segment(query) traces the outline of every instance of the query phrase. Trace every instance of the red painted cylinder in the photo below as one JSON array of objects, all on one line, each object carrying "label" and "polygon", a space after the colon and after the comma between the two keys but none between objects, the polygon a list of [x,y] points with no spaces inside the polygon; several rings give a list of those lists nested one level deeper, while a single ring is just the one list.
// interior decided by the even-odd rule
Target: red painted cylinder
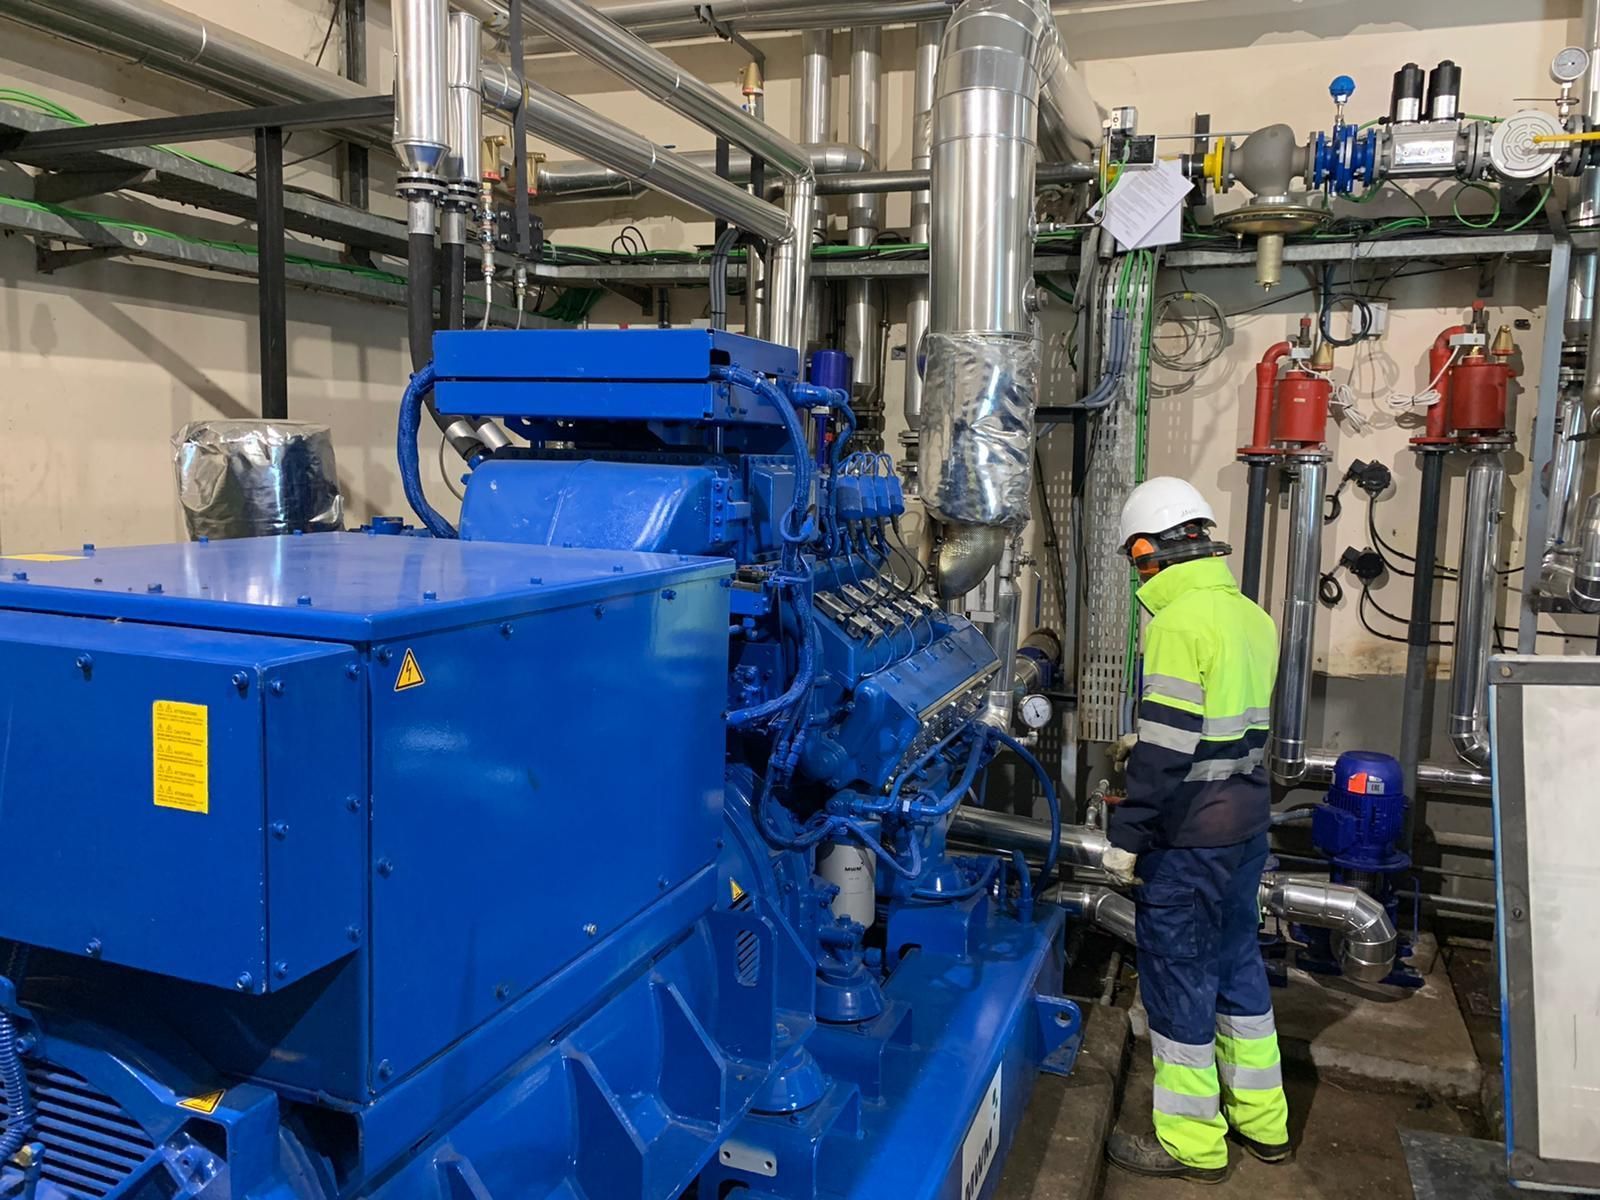
[{"label": "red painted cylinder", "polygon": [[1459,360],[1452,370],[1448,404],[1449,423],[1452,431],[1459,435],[1491,435],[1503,432],[1506,428],[1508,384],[1512,371],[1506,363],[1481,357],[1473,357]]},{"label": "red painted cylinder", "polygon": [[1324,377],[1300,371],[1291,371],[1279,381],[1274,416],[1273,440],[1279,444],[1320,445],[1325,441],[1332,384]]}]

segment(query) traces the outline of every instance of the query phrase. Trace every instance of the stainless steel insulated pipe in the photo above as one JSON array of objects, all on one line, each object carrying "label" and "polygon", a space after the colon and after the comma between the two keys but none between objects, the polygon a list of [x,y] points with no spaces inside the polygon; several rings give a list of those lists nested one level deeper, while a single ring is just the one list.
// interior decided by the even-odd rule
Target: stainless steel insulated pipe
[{"label": "stainless steel insulated pipe", "polygon": [[613,72],[705,128],[765,160],[786,178],[787,228],[780,234],[764,234],[772,251],[769,284],[772,340],[804,350],[804,322],[811,251],[811,230],[815,200],[815,177],[807,150],[714,91],[707,83],[687,73],[659,50],[642,41],[579,0],[532,0],[527,9],[533,20],[572,49]]},{"label": "stainless steel insulated pipe", "polygon": [[1450,736],[1460,758],[1478,768],[1488,767],[1490,755],[1487,707],[1488,657],[1494,641],[1496,570],[1505,470],[1500,450],[1475,450],[1468,472],[1459,573],[1451,686]]},{"label": "stainless steel insulated pipe", "polygon": [[[1035,174],[1041,142],[1060,159],[1081,155],[1099,132],[1098,112],[1066,57],[1045,0],[963,0],[951,17],[942,40],[931,123],[930,306],[921,429],[922,496],[933,516],[950,527],[1019,527],[1028,519],[1039,352],[1037,329],[1028,303],[1032,292],[1032,227]],[[987,540],[988,561],[969,564],[962,574],[981,577],[998,561],[1005,539]],[[942,578],[939,591],[947,598],[959,594]]]},{"label": "stainless steel insulated pipe", "polygon": [[403,196],[415,189],[442,188],[444,163],[449,150],[449,100],[447,90],[449,9],[447,0],[396,0],[393,18],[393,37],[396,63],[395,122],[392,143],[402,166],[396,185]]},{"label": "stainless steel insulated pipe", "polygon": [[360,98],[371,90],[161,0],[0,0],[0,16],[129,60],[240,103],[254,105]]},{"label": "stainless steel insulated pipe", "polygon": [[1384,907],[1361,889],[1320,880],[1268,874],[1261,879],[1260,906],[1286,920],[1334,931],[1333,945],[1344,974],[1359,981],[1376,982],[1386,977],[1393,968],[1399,936]]},{"label": "stainless steel insulated pipe", "polygon": [[526,84],[503,65],[484,63],[482,75],[485,102],[497,110],[513,113],[519,103],[525,104],[529,130],[568,150],[588,152],[604,165],[636,179],[647,186],[689,204],[772,242],[787,236],[792,226],[783,211],[732,183],[722,179],[577,102],[537,84]]},{"label": "stainless steel insulated pipe", "polygon": [[[1031,858],[1043,861],[1049,850],[1050,826],[1047,822],[963,804],[956,809],[948,833],[950,841],[1008,851],[1019,850]],[[1064,866],[1099,870],[1109,843],[1104,833],[1090,827],[1062,825],[1058,842],[1058,861]]]},{"label": "stainless steel insulated pipe", "polygon": [[[874,279],[853,278],[844,283],[844,348],[852,363],[852,402],[858,421],[858,431],[867,449],[881,446],[883,423],[881,360],[883,303],[881,285]],[[882,163],[882,144],[879,114],[882,89],[882,30],[876,27],[856,28],[851,35],[847,140],[861,149],[877,168]],[[867,247],[876,241],[883,225],[884,201],[880,193],[852,193],[847,200],[847,241],[850,246]]]},{"label": "stainless steel insulated pipe", "polygon": [[[929,317],[930,282],[926,277],[912,279],[906,304],[906,354],[903,413],[907,429],[902,467],[908,471],[908,481],[914,479],[919,450],[923,387],[920,357]],[[945,22],[929,21],[918,24],[913,89],[912,170],[931,171],[931,128],[935,79]],[[931,191],[921,190],[912,193],[909,238],[912,243],[926,243],[930,235],[932,215]]]},{"label": "stainless steel insulated pipe", "polygon": [[[538,166],[535,178],[540,203],[611,199],[635,196],[647,189],[631,178],[591,160],[576,159],[544,163]],[[805,146],[820,181],[832,173],[853,177],[866,171],[867,158],[858,148],[840,143],[819,143]],[[746,152],[732,149],[729,154],[727,179],[737,183],[747,183],[751,176],[752,157]],[[714,150],[678,151],[685,160],[707,171],[715,171],[716,154]]]},{"label": "stainless steel insulated pipe", "polygon": [[[1486,796],[1491,792],[1492,780],[1486,772],[1456,763],[1419,762],[1417,769],[1417,779],[1420,790],[1479,796]],[[1339,751],[1313,748],[1305,753],[1306,769],[1300,783],[1306,784],[1331,782]]]},{"label": "stainless steel insulated pipe", "polygon": [[1132,900],[1108,888],[1073,885],[1063,885],[1050,892],[1050,897],[1070,915],[1089,922],[1099,929],[1133,946],[1137,946],[1136,929],[1136,908]]},{"label": "stainless steel insulated pipe", "polygon": [[1600,612],[1600,492],[1588,498],[1578,529],[1577,553],[1570,593],[1571,602],[1580,612],[1591,613]]},{"label": "stainless steel insulated pipe", "polygon": [[[832,139],[833,35],[832,29],[806,30],[802,37],[801,87],[801,140],[807,143],[826,143]],[[806,343],[809,348],[821,345],[824,339],[824,316],[827,309],[827,286],[822,281],[814,280],[808,285],[806,321]],[[814,205],[813,228],[826,240],[828,221],[827,204],[819,198]],[[866,154],[858,147],[849,148],[865,162]]]},{"label": "stainless steel insulated pipe", "polygon": [[1271,774],[1282,784],[1298,783],[1306,773],[1306,736],[1311,688],[1327,462],[1322,455],[1306,455],[1291,463],[1294,474],[1290,492],[1288,562],[1281,626],[1279,671],[1273,698],[1270,755]]},{"label": "stainless steel insulated pipe", "polygon": [[479,198],[482,125],[481,45],[483,26],[478,18],[468,13],[458,11],[450,13],[447,66],[449,147],[442,170],[452,203],[467,209],[473,208]]}]

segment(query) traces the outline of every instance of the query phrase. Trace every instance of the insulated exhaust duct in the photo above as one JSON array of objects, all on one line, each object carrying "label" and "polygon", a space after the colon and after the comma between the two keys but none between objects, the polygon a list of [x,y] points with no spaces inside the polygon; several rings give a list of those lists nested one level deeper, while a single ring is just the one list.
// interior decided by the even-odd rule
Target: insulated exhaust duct
[{"label": "insulated exhaust duct", "polygon": [[1032,312],[1032,229],[1035,176],[1041,143],[1055,160],[1082,156],[1099,134],[1099,114],[1078,74],[1069,65],[1045,0],[963,0],[951,17],[942,40],[931,123],[930,305],[921,428],[922,496],[933,516],[953,528],[959,543],[983,557],[958,564],[957,580],[940,573],[940,595],[952,599],[967,579],[981,578],[1000,560],[1006,538],[959,536],[974,526],[989,533],[1020,527],[1028,518],[1040,347]]},{"label": "insulated exhaust duct", "polygon": [[[540,203],[609,199],[636,196],[648,189],[634,179],[591,160],[566,160],[541,164],[536,171],[536,188]],[[805,146],[816,174],[820,177],[837,174],[859,175],[869,170],[869,161],[858,147],[829,142],[813,143],[808,141]],[[737,184],[750,181],[752,160],[748,152],[733,150],[729,155],[727,178]],[[715,150],[679,151],[685,160],[708,172],[716,170]]]},{"label": "insulated exhaust duct", "polygon": [[[920,489],[918,474],[923,388],[922,345],[929,318],[930,286],[927,276],[918,276],[910,282],[905,312],[906,354],[903,408],[906,430],[902,435],[901,468],[909,488]],[[912,136],[912,169],[931,172],[931,125],[936,73],[945,25],[941,20],[918,24],[913,91],[914,99],[914,124]],[[926,243],[930,235],[932,208],[931,192],[923,190],[912,193],[909,238],[914,243]]]},{"label": "insulated exhaust duct", "polygon": [[1393,969],[1398,941],[1398,934],[1384,907],[1359,888],[1313,879],[1267,874],[1262,877],[1259,898],[1261,907],[1288,921],[1333,930],[1333,946],[1339,957],[1341,969],[1347,977],[1366,982],[1381,982]]},{"label": "insulated exhaust duct", "polygon": [[1269,764],[1275,780],[1286,785],[1300,782],[1307,770],[1307,729],[1314,658],[1314,643],[1327,463],[1325,455],[1311,454],[1295,460],[1289,505],[1289,558],[1282,617],[1279,672],[1273,697]]}]

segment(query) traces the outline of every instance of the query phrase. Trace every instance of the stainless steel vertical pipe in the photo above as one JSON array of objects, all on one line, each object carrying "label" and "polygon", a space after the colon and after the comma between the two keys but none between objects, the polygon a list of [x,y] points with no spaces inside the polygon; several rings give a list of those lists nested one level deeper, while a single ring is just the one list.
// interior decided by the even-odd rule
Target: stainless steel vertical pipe
[{"label": "stainless steel vertical pipe", "polygon": [[1496,614],[1495,595],[1498,578],[1496,566],[1505,474],[1504,458],[1499,449],[1475,450],[1468,470],[1459,573],[1451,688],[1450,735],[1459,756],[1474,767],[1487,767],[1490,757],[1487,705],[1488,657],[1493,645]]},{"label": "stainless steel vertical pipe", "polygon": [[1298,783],[1306,773],[1307,729],[1314,658],[1315,623],[1320,568],[1327,458],[1319,454],[1292,459],[1285,467],[1293,472],[1289,503],[1289,554],[1281,623],[1279,672],[1273,698],[1270,760],[1272,775],[1282,784]]},{"label": "stainless steel vertical pipe", "polygon": [[785,201],[789,219],[784,235],[771,238],[771,271],[768,283],[771,331],[775,341],[803,350],[804,325],[811,250],[810,232],[816,199],[815,180],[809,154],[803,147],[742,109],[654,48],[579,0],[529,0],[528,13],[545,30],[577,52],[613,72],[705,128],[759,156],[786,178]]},{"label": "stainless steel vertical pipe", "polygon": [[[826,144],[832,139],[833,57],[834,33],[829,29],[807,30],[802,36],[801,87],[801,141],[810,145]],[[827,309],[827,284],[814,279],[808,286],[805,338],[807,347],[817,347],[824,342],[823,320]],[[828,220],[827,203],[819,199],[814,206],[812,228],[825,238]]]},{"label": "stainless steel vertical pipe", "polygon": [[[915,480],[922,410],[923,378],[920,366],[921,344],[928,325],[930,287],[928,279],[921,275],[911,281],[906,307],[906,355],[903,413],[907,429],[903,439],[902,467],[909,483]],[[913,90],[912,168],[929,171],[931,160],[931,127],[935,79],[945,21],[929,21],[918,24]],[[923,190],[912,193],[909,236],[912,243],[927,243],[932,217],[931,191]]]},{"label": "stainless steel vertical pipe", "polygon": [[[868,449],[881,448],[883,427],[882,382],[880,376],[883,305],[881,284],[869,278],[847,279],[844,289],[844,348],[852,360],[852,402],[858,421],[858,435]],[[879,114],[882,88],[882,29],[874,27],[855,29],[851,36],[848,141],[858,146],[877,167],[882,163],[882,144]],[[881,231],[885,204],[881,193],[854,193],[847,200],[847,240],[852,247],[872,246]]]},{"label": "stainless steel vertical pipe", "polygon": [[396,59],[396,111],[392,144],[401,162],[401,173],[397,182],[403,196],[416,189],[436,190],[442,186],[442,167],[450,148],[447,86],[448,0],[395,0],[393,34]]}]

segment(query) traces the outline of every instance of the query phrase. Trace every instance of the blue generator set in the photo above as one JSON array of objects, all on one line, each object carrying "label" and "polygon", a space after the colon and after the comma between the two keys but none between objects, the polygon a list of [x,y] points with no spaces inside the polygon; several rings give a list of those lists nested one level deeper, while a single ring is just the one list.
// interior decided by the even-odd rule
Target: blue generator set
[{"label": "blue generator set", "polygon": [[[1082,1036],[1079,1010],[1062,995],[1064,918],[1020,856],[952,854],[945,831],[993,757],[1008,747],[1036,772],[1059,827],[1054,789],[1025,746],[983,718],[998,659],[977,628],[925,600],[897,522],[905,502],[888,459],[851,450],[852,415],[825,355],[805,380],[795,351],[720,332],[687,330],[446,332],[402,399],[397,442],[403,483],[423,528],[382,520],[360,530],[7,559],[0,583],[5,720],[0,827],[14,852],[0,878],[1,1195],[47,1200],[501,1200],[980,1199],[991,1195],[1037,1073],[1070,1071]],[[429,506],[421,489],[416,429],[424,408],[498,420],[521,441],[470,466],[458,528]]]},{"label": "blue generator set", "polygon": [[[1332,783],[1322,802],[1312,810],[1312,840],[1317,852],[1329,860],[1331,881],[1361,888],[1386,908],[1391,923],[1396,923],[1401,891],[1399,884],[1412,862],[1397,846],[1404,834],[1409,806],[1401,764],[1389,755],[1367,751],[1345,751],[1335,761]],[[1297,927],[1296,936],[1306,947],[1297,958],[1300,966],[1324,974],[1340,974],[1339,956],[1331,942],[1334,934],[1326,928]],[[1422,976],[1404,961],[1412,953],[1411,943],[1403,937],[1397,941],[1394,968],[1382,982],[1407,987],[1420,987]]]}]

